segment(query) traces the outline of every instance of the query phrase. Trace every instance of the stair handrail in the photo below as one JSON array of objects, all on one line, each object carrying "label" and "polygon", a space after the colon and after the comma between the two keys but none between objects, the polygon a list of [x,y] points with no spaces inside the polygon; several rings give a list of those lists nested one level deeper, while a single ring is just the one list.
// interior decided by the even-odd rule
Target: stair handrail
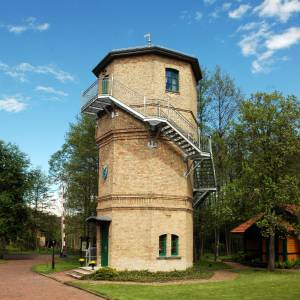
[{"label": "stair handrail", "polygon": [[[82,92],[81,97],[82,107],[86,107],[90,103],[98,96],[108,95],[118,99],[126,98],[130,104],[129,106],[146,117],[155,117],[164,118],[174,125],[179,130],[189,139],[194,143],[199,146],[199,148],[206,152],[211,152],[207,143],[207,138],[201,135],[201,134],[198,130],[198,126],[194,124],[183,115],[178,110],[174,105],[170,103],[170,99],[151,98],[127,86],[113,76],[112,74],[111,77],[103,79],[99,78],[92,83],[86,90]],[[105,92],[104,89],[103,82],[105,79]],[[156,107],[156,109],[152,109]]]}]

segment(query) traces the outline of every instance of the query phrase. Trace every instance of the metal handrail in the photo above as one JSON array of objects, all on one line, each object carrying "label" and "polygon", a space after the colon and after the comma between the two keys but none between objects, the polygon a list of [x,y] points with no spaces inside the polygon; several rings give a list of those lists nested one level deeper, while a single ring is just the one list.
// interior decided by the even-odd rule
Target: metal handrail
[{"label": "metal handrail", "polygon": [[82,107],[86,107],[99,96],[111,96],[124,102],[145,117],[154,117],[163,118],[167,120],[182,133],[202,150],[206,152],[211,152],[211,149],[208,138],[200,135],[198,131],[198,127],[193,124],[174,107],[170,102],[170,100],[155,98],[149,98],[142,94],[128,87],[111,76],[110,78],[98,79],[89,86],[81,95],[81,103]]}]

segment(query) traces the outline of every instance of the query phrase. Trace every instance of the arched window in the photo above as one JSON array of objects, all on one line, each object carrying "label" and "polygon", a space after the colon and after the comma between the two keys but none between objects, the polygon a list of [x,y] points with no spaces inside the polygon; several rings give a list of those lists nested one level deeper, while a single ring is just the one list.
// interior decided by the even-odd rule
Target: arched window
[{"label": "arched window", "polygon": [[165,233],[164,235],[160,235],[159,238],[159,256],[166,256],[167,244],[167,236]]},{"label": "arched window", "polygon": [[172,234],[171,237],[171,255],[174,256],[178,256],[179,252],[179,237],[176,235]]},{"label": "arched window", "polygon": [[179,92],[179,71],[175,69],[167,68],[166,69],[166,91],[175,92]]}]

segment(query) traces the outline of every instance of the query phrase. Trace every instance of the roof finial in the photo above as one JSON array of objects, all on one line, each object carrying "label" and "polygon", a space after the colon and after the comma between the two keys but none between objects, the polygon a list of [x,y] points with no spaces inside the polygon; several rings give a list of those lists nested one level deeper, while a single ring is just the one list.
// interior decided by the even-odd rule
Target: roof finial
[{"label": "roof finial", "polygon": [[153,46],[152,45],[151,40],[151,33],[146,33],[145,35],[144,33],[144,38],[146,38],[148,46],[149,47]]}]

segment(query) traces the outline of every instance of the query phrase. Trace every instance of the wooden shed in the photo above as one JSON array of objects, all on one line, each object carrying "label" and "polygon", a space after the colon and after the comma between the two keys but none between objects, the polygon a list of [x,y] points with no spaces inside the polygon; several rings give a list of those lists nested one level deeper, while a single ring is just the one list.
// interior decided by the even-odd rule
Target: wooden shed
[{"label": "wooden shed", "polygon": [[[239,240],[240,250],[244,252],[248,260],[254,259],[263,262],[268,262],[268,256],[269,240],[263,237],[259,228],[256,224],[263,216],[263,214],[258,214],[231,230],[232,237]],[[288,218],[284,225],[288,232],[288,236],[286,238],[282,238],[278,231],[275,236],[275,260],[280,262],[289,260],[292,261],[300,259],[300,241],[293,226],[288,222],[291,218],[295,217],[296,211],[300,208],[294,205],[286,205],[279,208],[282,212],[282,216]]]}]

